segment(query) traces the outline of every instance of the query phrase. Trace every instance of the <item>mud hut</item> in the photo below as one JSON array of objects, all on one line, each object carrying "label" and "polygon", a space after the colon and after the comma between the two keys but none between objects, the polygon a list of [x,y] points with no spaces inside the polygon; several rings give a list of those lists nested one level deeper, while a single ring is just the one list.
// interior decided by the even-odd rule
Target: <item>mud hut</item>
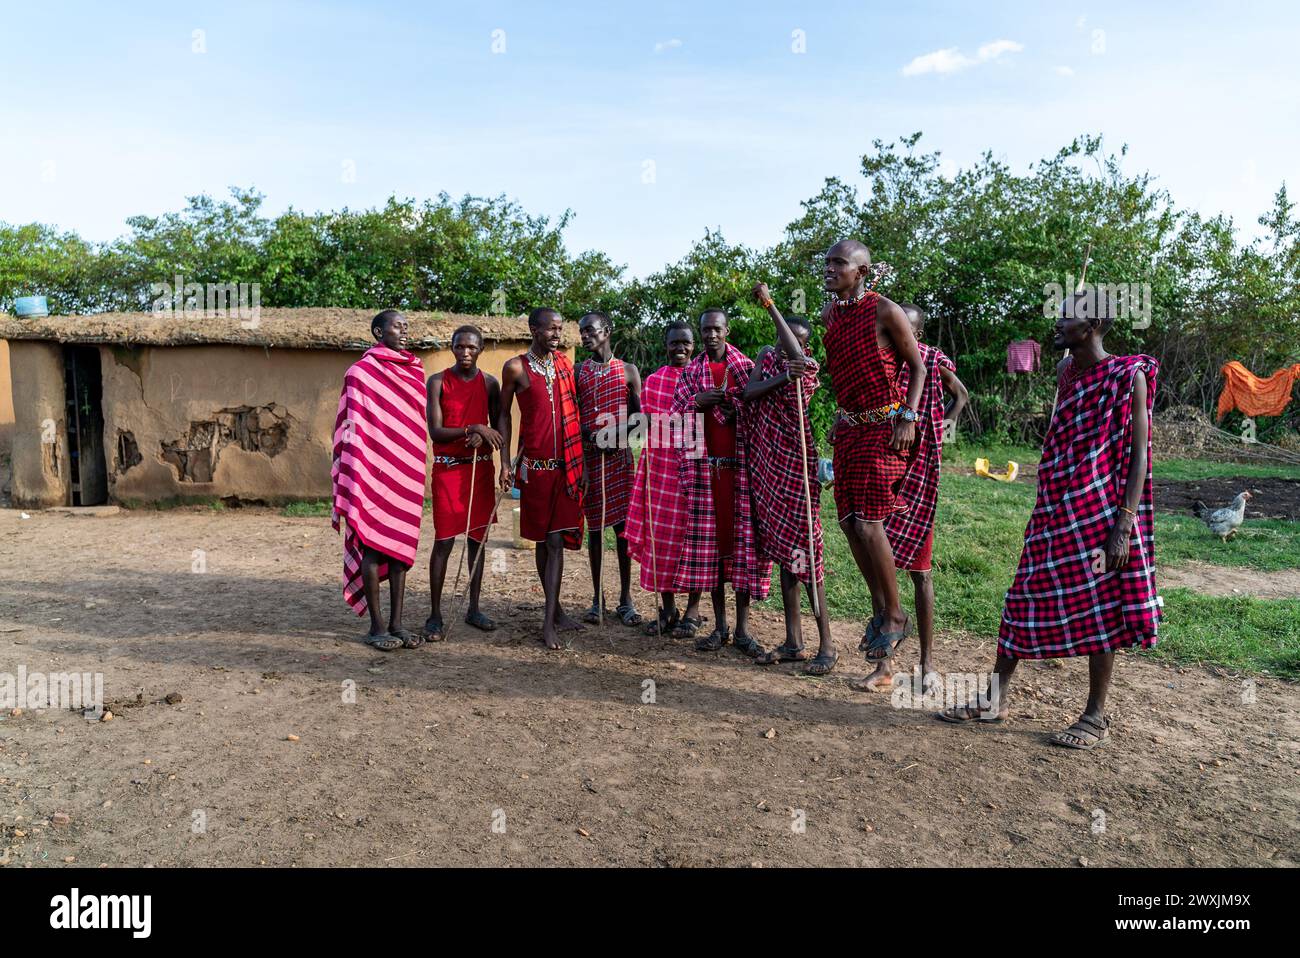
[{"label": "mud hut", "polygon": [[[14,414],[11,436],[11,499],[14,506],[33,508],[114,502],[129,505],[175,501],[285,502],[329,497],[333,429],[343,372],[373,342],[368,329],[373,310],[323,309],[262,309],[255,322],[233,316],[201,319],[133,314],[0,319],[0,339],[8,342]],[[523,317],[474,317],[443,313],[408,313],[411,344],[430,374],[451,365],[450,334],[464,322],[480,326],[486,339],[480,367],[498,377],[505,360],[525,350],[530,337]]]}]

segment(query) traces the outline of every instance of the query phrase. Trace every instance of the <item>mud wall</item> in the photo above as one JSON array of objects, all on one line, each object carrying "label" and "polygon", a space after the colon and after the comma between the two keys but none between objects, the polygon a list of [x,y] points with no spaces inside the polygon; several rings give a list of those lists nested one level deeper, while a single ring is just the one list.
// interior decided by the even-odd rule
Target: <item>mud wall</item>
[{"label": "mud wall", "polygon": [[[210,345],[134,348],[102,346],[105,430],[110,499],[129,504],[163,500],[229,498],[270,503],[329,497],[332,437],[343,373],[361,355],[355,352]],[[505,361],[528,347],[521,342],[485,349],[480,366],[497,377]],[[453,361],[449,350],[421,353],[427,374],[446,368]]]},{"label": "mud wall", "polygon": [[65,413],[65,390],[62,347],[58,344],[30,341],[15,341],[10,346],[9,355],[13,394],[17,399],[14,410],[14,423],[10,432],[12,460],[11,500],[14,507],[37,508],[66,505],[71,503],[71,475]]},{"label": "mud wall", "polygon": [[9,349],[7,341],[0,340],[0,454],[7,454],[10,450],[15,419],[15,412],[12,392]]}]

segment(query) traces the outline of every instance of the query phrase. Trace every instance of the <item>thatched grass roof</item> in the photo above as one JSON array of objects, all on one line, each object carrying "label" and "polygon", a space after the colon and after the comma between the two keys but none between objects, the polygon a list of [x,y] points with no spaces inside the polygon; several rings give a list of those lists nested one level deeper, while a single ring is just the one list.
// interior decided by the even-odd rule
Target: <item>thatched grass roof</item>
[{"label": "thatched grass roof", "polygon": [[[186,318],[180,315],[156,317],[149,313],[111,313],[90,315],[20,318],[0,315],[0,339],[52,341],[62,343],[163,346],[180,345],[227,344],[285,348],[363,350],[374,344],[368,324],[378,310],[331,308],[261,308],[255,325],[234,315],[222,318]],[[436,312],[404,312],[410,324],[410,348],[420,350],[446,348],[455,329],[468,322],[480,327],[487,341],[526,341],[530,339],[526,317],[485,317]],[[576,323],[566,337],[576,339]]]}]

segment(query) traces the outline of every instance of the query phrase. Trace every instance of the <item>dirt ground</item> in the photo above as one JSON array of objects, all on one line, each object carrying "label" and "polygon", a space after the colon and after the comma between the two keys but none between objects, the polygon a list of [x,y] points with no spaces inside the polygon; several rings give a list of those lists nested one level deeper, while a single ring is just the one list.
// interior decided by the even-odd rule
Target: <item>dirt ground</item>
[{"label": "dirt ground", "polygon": [[[16,867],[74,861],[81,865],[1076,865],[1294,865],[1298,857],[1300,689],[1290,684],[1122,658],[1111,700],[1117,736],[1104,748],[1089,754],[1048,747],[1044,735],[1071,722],[1085,699],[1086,665],[1081,661],[1021,670],[1008,724],[949,728],[924,709],[894,708],[890,696],[857,694],[846,683],[864,670],[855,649],[860,623],[835,624],[842,667],[829,679],[796,678],[790,665],[762,671],[731,651],[701,657],[683,641],[650,639],[620,626],[578,634],[570,651],[547,654],[536,641],[540,602],[529,553],[503,547],[487,574],[485,608],[503,627],[491,636],[462,626],[448,643],[384,655],[357,642],[364,629],[340,600],[338,542],[324,519],[289,519],[264,509],[133,512],[99,518],[0,510],[0,671],[100,671],[115,718],[95,723],[69,712],[0,713],[0,861]],[[974,672],[990,664],[991,641],[944,634],[936,646],[941,669]],[[574,610],[590,602],[584,557],[568,555],[566,601]],[[427,615],[427,567],[412,574],[408,626]],[[778,617],[762,610],[755,631],[768,644],[778,641]],[[915,663],[912,639],[899,652],[904,669]],[[192,572],[200,549],[207,571]],[[642,701],[650,679],[656,701]]]},{"label": "dirt ground", "polygon": [[1212,508],[1227,507],[1241,491],[1252,491],[1252,498],[1247,502],[1246,517],[1251,519],[1266,518],[1300,520],[1300,479],[1253,477],[1217,477],[1188,481],[1175,482],[1154,480],[1153,495],[1159,511],[1191,514],[1195,503],[1198,499]]},{"label": "dirt ground", "polygon": [[[1188,481],[1153,480],[1153,494],[1156,510],[1163,512],[1192,514],[1196,500],[1202,501],[1212,508],[1227,507],[1240,492],[1250,490],[1253,497],[1247,504],[1246,517],[1250,519],[1266,518],[1300,520],[1300,479],[1276,477],[1213,477]],[[1022,464],[1016,481],[1033,486],[1037,477],[1037,464]],[[974,470],[966,466],[952,466],[950,471],[973,476]],[[1005,463],[995,462],[990,465],[996,471],[1005,471]]]},{"label": "dirt ground", "polygon": [[1161,568],[1161,588],[1187,588],[1205,595],[1220,596],[1242,595],[1268,599],[1292,599],[1300,597],[1300,569],[1275,570],[1266,572],[1245,567],[1224,566],[1192,560],[1173,567]]}]

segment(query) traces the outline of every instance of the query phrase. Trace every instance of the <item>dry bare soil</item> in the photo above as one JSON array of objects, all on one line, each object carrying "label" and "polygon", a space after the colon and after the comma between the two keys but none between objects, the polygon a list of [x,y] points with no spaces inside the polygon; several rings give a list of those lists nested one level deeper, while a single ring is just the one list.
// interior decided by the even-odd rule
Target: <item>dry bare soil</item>
[{"label": "dry bare soil", "polygon": [[[1292,865],[1297,859],[1299,692],[1295,685],[1122,658],[1112,697],[1115,739],[1091,754],[1049,747],[1044,736],[1074,719],[1086,695],[1084,662],[1024,668],[1016,685],[1012,722],[955,728],[934,721],[930,709],[894,708],[889,695],[854,693],[846,683],[865,669],[855,650],[860,623],[835,623],[841,667],[828,679],[800,678],[787,665],[762,671],[732,651],[701,657],[685,641],[651,639],[620,625],[576,634],[571,651],[548,653],[536,642],[540,603],[531,556],[502,542],[487,575],[485,608],[502,626],[490,635],[460,625],[448,643],[384,655],[358,643],[364,628],[341,602],[339,544],[325,520],[286,518],[269,509],[191,510],[91,518],[0,510],[0,672],[102,671],[114,720],[94,723],[66,710],[0,715],[0,861],[13,867],[74,861],[81,865],[1046,865]],[[992,640],[944,634],[937,645],[940,668],[971,673],[989,666]],[[591,602],[585,556],[568,554],[565,600],[574,612]],[[416,568],[410,584],[408,626],[427,616],[427,568]],[[768,645],[779,640],[777,615],[761,610],[755,632]],[[904,669],[915,663],[911,638],[899,652]],[[207,571],[192,572],[200,549]]]}]

